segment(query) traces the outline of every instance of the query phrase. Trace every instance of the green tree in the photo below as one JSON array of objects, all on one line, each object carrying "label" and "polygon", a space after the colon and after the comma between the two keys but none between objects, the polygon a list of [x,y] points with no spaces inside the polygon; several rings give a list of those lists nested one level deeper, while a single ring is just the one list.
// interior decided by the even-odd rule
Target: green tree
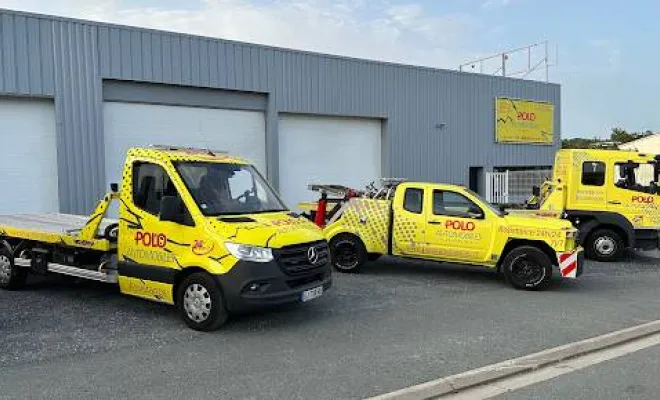
[{"label": "green tree", "polygon": [[627,132],[627,131],[621,128],[617,127],[616,127],[611,130],[610,140],[617,143],[624,143],[629,142],[636,139],[635,135]]}]

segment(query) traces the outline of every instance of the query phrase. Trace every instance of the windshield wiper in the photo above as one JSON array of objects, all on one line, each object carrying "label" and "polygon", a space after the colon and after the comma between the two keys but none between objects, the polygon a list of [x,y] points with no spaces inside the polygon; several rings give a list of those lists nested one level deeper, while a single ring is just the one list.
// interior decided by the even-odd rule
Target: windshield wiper
[{"label": "windshield wiper", "polygon": [[227,212],[211,213],[205,214],[205,216],[213,217],[228,216],[247,215],[252,214],[257,214],[275,212],[288,212],[288,209],[268,209],[266,210],[251,210],[231,212]]},{"label": "windshield wiper", "polygon": [[269,209],[265,210],[260,210],[252,212],[252,213],[257,214],[262,213],[279,212],[285,212],[290,211],[287,209]]}]

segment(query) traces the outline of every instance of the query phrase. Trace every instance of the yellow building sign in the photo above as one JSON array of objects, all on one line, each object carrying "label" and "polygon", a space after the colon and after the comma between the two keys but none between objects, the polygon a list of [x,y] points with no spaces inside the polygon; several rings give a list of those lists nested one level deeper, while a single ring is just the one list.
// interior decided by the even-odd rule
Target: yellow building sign
[{"label": "yellow building sign", "polygon": [[495,114],[496,122],[496,142],[501,143],[509,143],[552,144],[554,135],[553,126],[553,115],[554,105],[550,103],[504,98],[496,98],[496,110]]}]

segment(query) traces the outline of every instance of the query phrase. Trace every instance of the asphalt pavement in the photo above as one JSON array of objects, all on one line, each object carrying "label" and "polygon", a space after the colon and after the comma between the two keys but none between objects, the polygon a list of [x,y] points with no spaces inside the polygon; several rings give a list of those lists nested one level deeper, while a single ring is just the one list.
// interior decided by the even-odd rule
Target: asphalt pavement
[{"label": "asphalt pavement", "polygon": [[214,398],[349,399],[371,396],[653,320],[660,319],[660,263],[653,257],[634,255],[625,261],[609,264],[588,262],[586,275],[575,281],[558,280],[545,292],[515,291],[492,272],[444,264],[386,259],[370,264],[358,275],[335,274],[334,287],[321,298],[310,303],[234,318],[223,329],[213,333],[199,333],[187,329],[172,307],[123,296],[111,287],[92,283],[71,286],[55,279],[33,282],[26,291],[0,292],[0,398],[97,399],[132,398]]},{"label": "asphalt pavement", "polygon": [[660,346],[656,346],[626,356],[558,377],[548,381],[497,397],[496,400],[556,400],[589,400],[593,399],[604,400],[654,400],[660,398]]}]

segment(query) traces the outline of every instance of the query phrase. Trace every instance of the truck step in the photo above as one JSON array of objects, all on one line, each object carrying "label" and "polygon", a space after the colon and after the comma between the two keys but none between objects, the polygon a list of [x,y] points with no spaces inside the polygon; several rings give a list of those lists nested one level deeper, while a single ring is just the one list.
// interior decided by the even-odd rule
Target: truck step
[{"label": "truck step", "polygon": [[[49,263],[47,268],[49,272],[57,273],[65,275],[72,276],[84,279],[93,280],[108,283],[118,283],[118,278],[116,270],[108,270],[108,272],[102,272],[55,263]],[[30,267],[32,262],[28,259],[20,258],[15,258],[15,264],[22,267]]]}]

